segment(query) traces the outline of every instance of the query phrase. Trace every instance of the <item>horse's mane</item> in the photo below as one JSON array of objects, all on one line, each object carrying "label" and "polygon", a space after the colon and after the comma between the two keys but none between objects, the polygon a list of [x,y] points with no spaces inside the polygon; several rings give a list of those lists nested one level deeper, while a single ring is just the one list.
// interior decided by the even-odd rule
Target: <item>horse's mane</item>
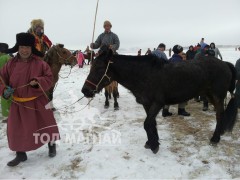
[{"label": "horse's mane", "polygon": [[169,62],[162,58],[158,58],[157,56],[153,55],[136,56],[126,55],[114,55],[114,58],[119,59],[130,62],[143,63],[152,67],[153,66],[157,67],[157,68],[161,67],[165,64],[168,64]]}]

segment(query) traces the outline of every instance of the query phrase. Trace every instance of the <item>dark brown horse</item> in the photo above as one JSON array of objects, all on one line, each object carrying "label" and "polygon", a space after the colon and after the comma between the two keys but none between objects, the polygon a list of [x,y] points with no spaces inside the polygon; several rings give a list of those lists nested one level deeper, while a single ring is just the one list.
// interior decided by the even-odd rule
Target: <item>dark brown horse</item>
[{"label": "dark brown horse", "polygon": [[[233,93],[235,88],[236,72],[234,66],[230,63],[219,61],[217,58],[209,56],[202,56],[198,59],[174,63],[169,62],[151,55],[145,56],[135,56],[113,55],[113,52],[107,47],[102,47],[102,53],[94,61],[90,73],[87,78],[82,89],[83,94],[87,97],[92,97],[108,84],[115,80],[131,91],[136,98],[137,102],[143,105],[147,115],[144,125],[148,139],[144,147],[150,149],[155,153],[157,153],[159,149],[159,139],[156,120],[157,115],[164,105],[169,105],[181,103],[200,95],[205,95],[214,106],[216,110],[216,119],[217,121],[215,130],[211,139],[211,144],[217,144],[220,140],[220,136],[226,131],[231,131],[237,119],[237,109],[236,98],[234,98]],[[224,110],[224,100],[228,91],[231,93],[232,97],[227,106]]]},{"label": "dark brown horse", "polygon": [[87,59],[88,61],[87,65],[88,64],[89,65],[93,59],[94,59],[96,55],[94,51],[90,51],[89,49],[89,53],[88,51],[85,55],[85,53],[83,54],[86,61]]},{"label": "dark brown horse", "polygon": [[68,49],[64,48],[64,45],[60,44],[59,44],[51,47],[46,54],[44,58],[44,59],[49,65],[52,71],[54,79],[53,83],[53,87],[49,90],[49,98],[52,102],[53,96],[53,91],[56,84],[59,78],[59,73],[62,66],[63,65],[67,65],[71,66],[71,68],[77,64],[77,62],[76,57],[72,55],[72,54]]}]

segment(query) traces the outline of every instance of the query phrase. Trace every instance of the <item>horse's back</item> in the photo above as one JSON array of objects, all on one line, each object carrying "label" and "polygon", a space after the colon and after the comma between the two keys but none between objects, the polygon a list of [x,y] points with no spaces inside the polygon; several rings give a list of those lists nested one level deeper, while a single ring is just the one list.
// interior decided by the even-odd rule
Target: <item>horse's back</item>
[{"label": "horse's back", "polygon": [[205,58],[200,59],[187,61],[176,63],[170,63],[164,66],[163,71],[161,79],[161,87],[159,87],[164,94],[166,101],[173,104],[177,102],[182,102],[192,98],[198,95],[209,93],[214,93],[216,96],[221,97],[225,96],[227,91],[230,86],[232,75],[231,71],[227,64],[215,58]]}]

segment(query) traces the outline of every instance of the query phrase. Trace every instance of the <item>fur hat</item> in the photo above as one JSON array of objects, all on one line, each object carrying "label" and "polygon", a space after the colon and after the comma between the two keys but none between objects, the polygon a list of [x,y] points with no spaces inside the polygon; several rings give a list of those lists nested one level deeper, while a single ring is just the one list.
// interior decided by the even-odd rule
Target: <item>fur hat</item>
[{"label": "fur hat", "polygon": [[176,54],[178,54],[182,52],[183,51],[183,47],[179,45],[175,45],[173,48],[173,52]]},{"label": "fur hat", "polygon": [[33,19],[31,22],[31,28],[34,29],[39,26],[43,28],[44,28],[44,23],[42,19]]},{"label": "fur hat", "polygon": [[4,43],[0,43],[0,52],[5,52],[8,48],[8,44]]},{"label": "fur hat", "polygon": [[19,46],[31,46],[32,48],[32,53],[38,56],[43,57],[44,55],[39,51],[35,48],[35,38],[32,34],[28,33],[20,33],[16,35],[16,43],[14,47],[10,49],[8,49],[5,51],[8,55],[10,53],[14,53],[18,52],[19,48]]},{"label": "fur hat", "polygon": [[106,25],[110,25],[111,28],[112,26],[112,25],[110,21],[106,20],[103,25],[104,28]]}]

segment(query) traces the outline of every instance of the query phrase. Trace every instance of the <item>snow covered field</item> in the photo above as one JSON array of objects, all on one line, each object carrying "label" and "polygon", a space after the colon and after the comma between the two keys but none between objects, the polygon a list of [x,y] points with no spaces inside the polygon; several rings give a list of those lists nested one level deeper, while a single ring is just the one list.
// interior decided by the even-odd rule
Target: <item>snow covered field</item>
[{"label": "snow covered field", "polygon": [[[190,118],[177,116],[177,107],[172,105],[170,111],[174,112],[173,117],[163,118],[160,112],[157,118],[158,128],[161,146],[158,153],[154,154],[143,147],[147,138],[143,125],[144,120],[146,116],[142,106],[136,103],[132,94],[126,89],[119,85],[120,98],[119,99],[120,110],[114,112],[113,105],[113,100],[110,100],[110,105],[109,109],[104,109],[104,102],[105,98],[103,92],[96,96],[87,107],[88,99],[85,98],[72,106],[66,108],[62,108],[75,102],[82,96],[81,89],[86,77],[89,72],[89,66],[85,66],[83,69],[73,68],[71,75],[65,79],[60,78],[58,85],[54,94],[54,104],[56,108],[61,110],[55,112],[55,117],[59,126],[61,136],[61,140],[58,144],[57,149],[57,156],[52,159],[48,157],[48,147],[44,146],[36,151],[28,152],[28,160],[16,167],[11,168],[6,165],[7,162],[15,157],[15,153],[10,151],[8,147],[6,132],[6,124],[0,123],[0,179],[12,178],[23,179],[64,179],[68,178],[85,179],[167,179],[186,178],[207,179],[212,178],[221,179],[240,178],[240,123],[238,121],[232,133],[223,135],[219,145],[215,147],[209,145],[209,141],[215,127],[215,115],[212,106],[208,112],[202,112],[202,104],[191,100],[188,104],[187,109],[191,114]],[[220,49],[224,60],[234,63],[240,58],[240,52],[233,49]],[[63,77],[68,75],[70,68],[64,66],[59,74]]]}]

